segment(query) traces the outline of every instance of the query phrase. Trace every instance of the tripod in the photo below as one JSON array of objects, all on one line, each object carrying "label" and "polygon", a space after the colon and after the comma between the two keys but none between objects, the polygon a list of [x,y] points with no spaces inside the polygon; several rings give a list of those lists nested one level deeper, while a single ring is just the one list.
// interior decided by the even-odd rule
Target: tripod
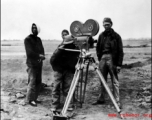
[{"label": "tripod", "polygon": [[[121,113],[121,111],[115,100],[115,99],[112,94],[104,78],[96,64],[95,61],[94,57],[91,56],[91,53],[86,53],[86,54],[80,57],[77,64],[75,73],[70,87],[65,103],[63,108],[61,112],[62,115],[65,116],[66,116],[66,113],[71,100],[75,90],[77,84],[79,80],[80,75],[81,75],[80,90],[80,100],[81,106],[82,108],[82,104],[84,101],[86,88],[87,80],[87,76],[88,72],[89,64],[92,64],[95,70],[99,76],[102,83],[108,94],[114,105],[116,109],[119,114]],[[86,61],[88,61],[86,71],[86,76],[84,86],[83,92],[82,89],[82,80],[84,65]]]},{"label": "tripod", "polygon": [[[67,120],[67,118],[66,114],[67,110],[72,98],[75,94],[75,93],[76,91],[77,92],[77,98],[79,96],[80,103],[81,107],[80,105],[81,108],[83,103],[84,103],[86,87],[87,83],[87,79],[89,66],[91,63],[92,65],[99,76],[101,81],[109,96],[115,107],[117,111],[120,115],[121,118],[123,118],[120,113],[121,113],[121,111],[112,94],[104,78],[96,64],[94,57],[91,56],[91,53],[88,52],[83,55],[79,57],[76,67],[76,69],[71,85],[67,96],[62,110],[61,112],[61,116],[57,116],[52,120]],[[86,72],[85,79],[83,82],[83,71],[84,67],[87,63]],[[77,85],[79,85],[79,81],[80,79],[80,95],[78,95],[78,91],[79,93]],[[76,89],[77,86],[77,91],[76,90],[75,92]],[[81,79],[78,78],[80,78],[81,75]],[[84,86],[83,84],[84,81]]]}]

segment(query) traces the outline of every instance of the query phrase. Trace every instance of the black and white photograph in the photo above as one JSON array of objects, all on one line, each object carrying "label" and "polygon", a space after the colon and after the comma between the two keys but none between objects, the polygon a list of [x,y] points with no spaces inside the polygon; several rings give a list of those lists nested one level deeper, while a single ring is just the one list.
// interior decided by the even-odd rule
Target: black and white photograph
[{"label": "black and white photograph", "polygon": [[123,119],[128,120],[148,120],[152,119],[152,97],[151,58],[151,0],[1,0],[1,88],[0,101],[1,99],[0,116],[1,120],[119,120]]}]

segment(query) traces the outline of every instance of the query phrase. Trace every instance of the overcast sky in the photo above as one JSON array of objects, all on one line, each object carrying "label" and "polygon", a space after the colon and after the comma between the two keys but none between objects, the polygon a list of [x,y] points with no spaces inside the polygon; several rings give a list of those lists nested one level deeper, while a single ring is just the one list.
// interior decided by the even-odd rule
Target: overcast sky
[{"label": "overcast sky", "polygon": [[120,34],[123,39],[132,38],[151,38],[151,0],[1,0],[1,39],[19,39],[23,40],[26,36],[30,34],[30,27],[33,22],[37,23],[41,27],[41,31],[39,35],[42,39],[54,39],[61,40],[61,31],[64,29],[70,29],[70,26],[73,21],[77,20],[85,23],[86,20],[90,19],[94,19],[99,23],[100,27],[99,33],[94,37],[97,38],[100,32],[104,30],[102,24],[104,17],[110,17],[113,22],[113,26],[114,30]]}]

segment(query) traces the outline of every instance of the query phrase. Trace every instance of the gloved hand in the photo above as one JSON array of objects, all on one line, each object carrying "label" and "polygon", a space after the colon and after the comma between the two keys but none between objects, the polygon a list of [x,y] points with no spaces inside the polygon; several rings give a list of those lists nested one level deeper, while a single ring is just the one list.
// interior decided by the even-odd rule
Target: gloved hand
[{"label": "gloved hand", "polygon": [[120,65],[119,67],[118,65],[117,67],[116,70],[117,68],[117,73],[119,73],[121,69]]},{"label": "gloved hand", "polygon": [[45,56],[43,54],[39,54],[40,59],[43,60],[45,59]]}]

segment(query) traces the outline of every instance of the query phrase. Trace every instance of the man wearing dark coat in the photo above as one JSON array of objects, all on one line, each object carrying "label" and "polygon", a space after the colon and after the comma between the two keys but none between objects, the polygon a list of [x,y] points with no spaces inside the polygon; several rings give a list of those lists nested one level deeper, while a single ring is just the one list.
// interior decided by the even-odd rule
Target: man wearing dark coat
[{"label": "man wearing dark coat", "polygon": [[[54,73],[54,77],[52,93],[52,101],[53,99],[51,111],[54,111],[61,107],[60,94],[60,89],[62,92],[64,97],[66,98],[67,95],[73,78],[75,71],[75,67],[77,63],[79,55],[80,52],[67,51],[65,50],[64,49],[68,49],[75,50],[79,48],[77,47],[76,47],[72,40],[72,36],[71,36],[67,30],[63,30],[61,34],[62,34],[63,41],[62,42],[54,52],[52,56],[51,55],[50,63],[53,69]],[[67,41],[66,37],[69,36],[71,40]],[[70,105],[69,110],[72,110],[72,108]],[[61,49],[62,47],[63,49]]]},{"label": "man wearing dark coat", "polygon": [[[105,29],[105,31],[100,34],[98,40],[96,48],[96,51],[99,62],[99,68],[105,79],[107,81],[108,72],[110,74],[112,82],[113,90],[113,94],[115,98],[115,99],[119,106],[120,106],[119,88],[119,85],[118,74],[120,71],[122,65],[124,53],[123,52],[123,47],[122,40],[119,34],[115,32],[112,28],[113,23],[112,22],[110,18],[104,18],[103,22],[103,26]],[[101,93],[97,101],[93,103],[93,105],[100,104],[106,103],[105,102],[105,90],[101,82]]]},{"label": "man wearing dark coat", "polygon": [[38,104],[39,102],[37,99],[41,88],[42,78],[42,69],[43,61],[45,58],[44,54],[44,50],[41,39],[37,36],[39,32],[40,31],[38,26],[34,23],[33,22],[31,29],[31,31],[32,33],[26,37],[24,41],[26,53],[27,58],[26,62],[28,69],[27,67],[28,78],[28,82],[26,98],[25,102],[33,106],[37,106],[37,102]]}]

